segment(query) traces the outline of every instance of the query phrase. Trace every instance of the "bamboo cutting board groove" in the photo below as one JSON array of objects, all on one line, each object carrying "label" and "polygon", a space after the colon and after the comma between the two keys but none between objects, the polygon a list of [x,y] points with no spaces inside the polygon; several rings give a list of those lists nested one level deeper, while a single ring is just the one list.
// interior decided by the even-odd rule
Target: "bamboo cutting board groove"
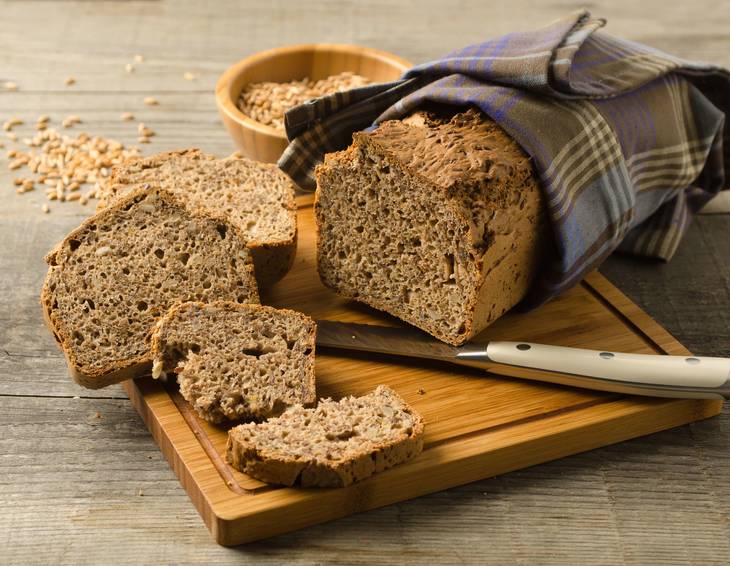
[{"label": "bamboo cutting board groove", "polygon": [[[124,383],[127,392],[217,542],[226,546],[248,542],[444,489],[713,416],[721,411],[722,401],[642,398],[574,389],[501,376],[439,362],[319,350],[316,362],[318,396],[336,398],[367,393],[380,383],[390,385],[422,414],[426,422],[424,452],[414,460],[344,489],[304,489],[269,486],[231,468],[225,462],[226,429],[198,419],[174,387],[147,377]],[[596,272],[567,294],[528,314],[508,314],[486,330],[477,340],[502,339],[640,353],[685,354],[690,353],[645,313]],[[396,319],[336,296],[318,281],[315,259],[315,239],[311,197],[299,197],[299,251],[292,271],[262,299],[266,304],[297,309],[317,318],[395,325],[401,324]],[[527,375],[530,370],[514,370],[514,376]]]}]

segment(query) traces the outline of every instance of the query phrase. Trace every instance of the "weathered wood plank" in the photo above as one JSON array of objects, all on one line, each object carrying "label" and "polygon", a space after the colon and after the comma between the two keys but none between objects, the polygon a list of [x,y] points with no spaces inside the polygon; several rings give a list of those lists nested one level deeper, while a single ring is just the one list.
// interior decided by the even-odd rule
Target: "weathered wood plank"
[{"label": "weathered wood plank", "polygon": [[[36,296],[44,271],[41,256],[87,212],[77,204],[56,205],[46,218],[40,213],[41,193],[16,197],[9,186],[11,177],[0,161],[0,191],[4,191],[0,217],[0,457],[0,544],[3,563],[95,563],[113,560],[119,563],[215,562],[220,563],[420,563],[426,561],[505,564],[550,563],[596,564],[677,562],[724,563],[728,552],[726,501],[730,495],[730,466],[726,448],[730,435],[728,410],[719,418],[357,516],[235,550],[217,547],[127,400],[11,397],[15,395],[124,395],[119,387],[96,393],[80,390],[67,379],[63,362],[40,320]],[[343,41],[379,47],[419,62],[483,37],[538,26],[583,5],[569,0],[540,4],[517,1],[498,5],[469,0],[447,8],[435,0],[399,2],[315,0],[309,3],[171,2],[0,2],[0,81],[13,80],[22,88],[17,94],[0,91],[0,119],[16,114],[30,120],[45,112],[59,119],[74,112],[87,121],[79,128],[133,142],[135,126],[118,121],[120,112],[131,110],[160,134],[147,151],[194,145],[224,156],[232,147],[218,120],[211,91],[218,74],[234,60],[259,49],[305,41]],[[687,345],[700,354],[730,355],[728,336],[728,217],[699,218],[672,263],[664,265],[621,257],[611,258],[602,271]],[[666,3],[624,1],[592,3],[591,11],[610,20],[609,31],[690,57],[730,66],[729,2]],[[148,58],[131,76],[122,69],[136,52]],[[160,99],[160,107],[144,107],[140,99],[151,94]],[[197,81],[184,81],[185,70],[200,73]],[[76,75],[77,86],[65,88],[63,78]]]},{"label": "weathered wood plank", "polygon": [[730,356],[730,267],[730,246],[727,241],[730,230],[730,215],[705,215],[695,218],[685,238],[671,262],[649,261],[624,255],[615,254],[602,266],[601,271],[631,298],[645,309],[663,326],[682,341],[693,352],[702,355]]},{"label": "weathered wood plank", "polygon": [[427,559],[474,564],[580,563],[587,564],[685,562],[723,564],[730,548],[725,529],[730,514],[723,503],[729,495],[730,458],[723,439],[730,431],[730,419],[726,416],[524,470],[232,550],[219,547],[211,540],[191,504],[128,401],[89,399],[42,399],[0,396],[0,497],[5,510],[0,516],[0,538],[6,563],[26,563],[30,555],[40,564],[101,563],[113,554],[117,563],[155,563],[207,561],[223,564],[264,562],[382,564],[417,563]]}]

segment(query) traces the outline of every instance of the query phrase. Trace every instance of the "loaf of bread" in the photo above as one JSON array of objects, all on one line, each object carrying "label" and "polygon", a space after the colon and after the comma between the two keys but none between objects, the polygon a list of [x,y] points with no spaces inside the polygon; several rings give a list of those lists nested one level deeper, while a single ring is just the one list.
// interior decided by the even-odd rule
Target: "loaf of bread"
[{"label": "loaf of bread", "polygon": [[66,356],[71,374],[78,383],[89,388],[98,388],[136,376],[151,369],[150,335],[156,320],[176,302],[195,300],[202,301],[228,300],[240,303],[259,303],[258,292],[245,235],[225,218],[217,218],[204,211],[193,211],[175,196],[161,189],[136,189],[89,218],[69,234],[45,258],[49,267],[42,291],[41,301],[47,324]]},{"label": "loaf of bread", "polygon": [[98,190],[99,202],[97,211],[103,208],[120,196],[142,186],[158,186],[181,196],[195,210],[207,210],[215,214],[224,214],[245,235],[252,253],[257,281],[263,290],[284,276],[293,264],[296,248],[296,208],[294,187],[289,178],[274,165],[236,157],[219,159],[195,149],[163,153],[145,158],[135,158],[113,168],[109,179]]},{"label": "loaf of bread", "polygon": [[316,408],[291,407],[280,416],[258,424],[243,424],[229,430],[226,455],[227,461],[239,470],[265,482],[290,486],[296,484],[306,487],[339,487],[346,486],[413,458],[423,450],[423,419],[394,392],[385,386],[379,386],[375,391],[362,397],[346,397],[339,401],[328,399],[321,400]]},{"label": "loaf of bread", "polygon": [[398,317],[448,343],[459,346],[506,312],[523,298],[539,266],[549,234],[541,191],[529,157],[497,124],[475,109],[454,114],[419,113],[403,121],[387,121],[370,133],[356,133],[351,147],[329,155],[317,169],[316,219],[318,227],[318,269],[322,282],[343,296],[363,302]]},{"label": "loaf of bread", "polygon": [[226,420],[259,420],[280,414],[286,408],[293,405],[310,405],[316,402],[314,360],[316,325],[311,318],[299,312],[258,305],[246,305],[230,302],[216,302],[208,304],[189,302],[173,307],[156,325],[152,338],[153,366],[152,375],[176,374],[181,394],[205,420],[216,423]]}]

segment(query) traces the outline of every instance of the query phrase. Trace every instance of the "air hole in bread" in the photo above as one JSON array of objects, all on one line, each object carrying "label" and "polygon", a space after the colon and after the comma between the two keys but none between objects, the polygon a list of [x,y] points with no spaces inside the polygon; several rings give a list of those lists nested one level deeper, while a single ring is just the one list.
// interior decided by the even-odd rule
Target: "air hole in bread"
[{"label": "air hole in bread", "polygon": [[68,242],[70,251],[73,252],[78,249],[78,248],[81,244],[82,243],[78,240],[74,239],[69,239]]},{"label": "air hole in bread", "polygon": [[262,353],[265,353],[258,349],[246,349],[242,350],[243,355],[244,354],[251,357],[259,358],[264,354]]}]

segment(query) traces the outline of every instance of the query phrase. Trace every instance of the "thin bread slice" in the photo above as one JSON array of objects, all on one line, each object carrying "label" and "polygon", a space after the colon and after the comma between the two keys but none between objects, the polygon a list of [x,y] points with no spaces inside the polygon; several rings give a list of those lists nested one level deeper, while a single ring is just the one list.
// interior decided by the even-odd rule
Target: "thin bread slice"
[{"label": "thin bread slice", "polygon": [[347,397],[337,401],[330,399],[321,400],[316,408],[292,407],[280,416],[259,424],[240,425],[230,429],[226,452],[227,461],[237,469],[264,482],[290,486],[297,483],[303,487],[339,487],[346,486],[413,458],[422,451],[424,426],[422,418],[391,389],[381,385],[374,392],[361,397]]},{"label": "thin bread slice", "polygon": [[85,221],[68,235],[45,258],[49,268],[41,294],[41,301],[46,322],[66,356],[72,377],[83,386],[95,389],[139,375],[151,368],[150,336],[155,321],[176,302],[193,300],[210,301],[222,299],[243,303],[258,303],[259,299],[250,256],[244,235],[226,220],[190,210],[173,195],[161,189],[135,191]]},{"label": "thin bread slice", "polygon": [[316,324],[310,317],[295,311],[258,305],[245,305],[228,302],[201,303],[191,302],[173,307],[157,324],[152,337],[153,363],[152,377],[173,373],[177,375],[181,393],[201,417],[213,423],[219,423],[225,420],[262,419],[281,414],[285,408],[296,404],[311,405],[316,401],[314,359]]},{"label": "thin bread slice", "polygon": [[159,186],[183,197],[193,209],[206,210],[216,214],[223,214],[245,234],[252,253],[257,281],[262,290],[282,278],[289,271],[295,256],[297,235],[295,189],[289,178],[273,164],[263,163],[236,156],[220,159],[196,149],[188,149],[162,153],[144,158],[134,158],[114,167],[108,180],[98,190],[99,202],[97,210],[104,208],[120,197],[139,187],[148,186]]}]

